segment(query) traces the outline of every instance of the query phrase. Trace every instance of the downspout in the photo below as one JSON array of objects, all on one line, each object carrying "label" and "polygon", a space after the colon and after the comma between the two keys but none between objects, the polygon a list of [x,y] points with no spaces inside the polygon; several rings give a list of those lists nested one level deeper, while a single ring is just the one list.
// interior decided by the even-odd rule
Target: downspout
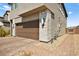
[{"label": "downspout", "polygon": [[16,27],[15,23],[15,19],[13,19],[12,30],[12,36],[15,36],[15,25]]}]

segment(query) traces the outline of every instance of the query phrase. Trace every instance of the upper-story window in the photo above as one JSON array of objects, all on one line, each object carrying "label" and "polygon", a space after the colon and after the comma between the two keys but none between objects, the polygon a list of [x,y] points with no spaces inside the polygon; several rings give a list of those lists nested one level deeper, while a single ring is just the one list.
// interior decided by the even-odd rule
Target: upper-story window
[{"label": "upper-story window", "polygon": [[11,5],[11,10],[13,10],[17,8],[17,3],[13,3],[9,5]]}]

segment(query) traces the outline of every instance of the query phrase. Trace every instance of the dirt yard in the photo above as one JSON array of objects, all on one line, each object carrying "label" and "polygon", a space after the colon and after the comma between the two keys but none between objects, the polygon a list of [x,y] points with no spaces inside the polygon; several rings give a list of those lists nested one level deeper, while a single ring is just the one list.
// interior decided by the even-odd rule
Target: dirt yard
[{"label": "dirt yard", "polygon": [[37,40],[28,39],[24,38],[16,37],[7,37],[3,38],[5,37],[1,38],[0,39],[0,55],[4,56],[11,55],[13,56],[18,55],[25,55],[40,56],[50,56],[48,55],[52,56],[50,55],[57,56],[61,56],[65,55],[66,56],[70,56],[75,55],[73,56],[79,55],[79,34],[66,34],[58,38],[56,39],[58,40],[54,40],[52,44],[50,42],[48,43],[41,42]]}]

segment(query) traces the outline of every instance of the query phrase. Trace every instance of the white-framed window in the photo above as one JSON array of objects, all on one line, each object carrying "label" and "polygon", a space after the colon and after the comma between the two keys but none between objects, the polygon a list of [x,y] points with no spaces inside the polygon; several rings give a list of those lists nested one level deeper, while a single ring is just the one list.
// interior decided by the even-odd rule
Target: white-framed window
[{"label": "white-framed window", "polygon": [[47,13],[48,12],[44,11],[40,13],[40,20],[42,28],[44,28],[46,19]]},{"label": "white-framed window", "polygon": [[42,28],[44,28],[46,19],[47,12],[43,12],[43,13],[42,17],[43,15],[42,20]]},{"label": "white-framed window", "polygon": [[12,3],[11,6],[11,10],[13,10],[17,8],[17,3]]}]

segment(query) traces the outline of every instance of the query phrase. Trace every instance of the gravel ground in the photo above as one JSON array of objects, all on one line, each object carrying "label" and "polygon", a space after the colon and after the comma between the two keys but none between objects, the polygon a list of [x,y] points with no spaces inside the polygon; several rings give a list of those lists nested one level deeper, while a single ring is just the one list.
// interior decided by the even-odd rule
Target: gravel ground
[{"label": "gravel ground", "polygon": [[3,56],[10,56],[10,55],[14,56],[19,55],[24,56],[28,55],[37,56],[74,56],[72,55],[76,56],[79,55],[79,34],[66,34],[62,36],[57,38],[57,40],[54,40],[52,44],[50,42],[48,43],[38,41],[40,40],[35,40],[26,38],[16,37],[4,37],[0,38],[0,55]]}]

